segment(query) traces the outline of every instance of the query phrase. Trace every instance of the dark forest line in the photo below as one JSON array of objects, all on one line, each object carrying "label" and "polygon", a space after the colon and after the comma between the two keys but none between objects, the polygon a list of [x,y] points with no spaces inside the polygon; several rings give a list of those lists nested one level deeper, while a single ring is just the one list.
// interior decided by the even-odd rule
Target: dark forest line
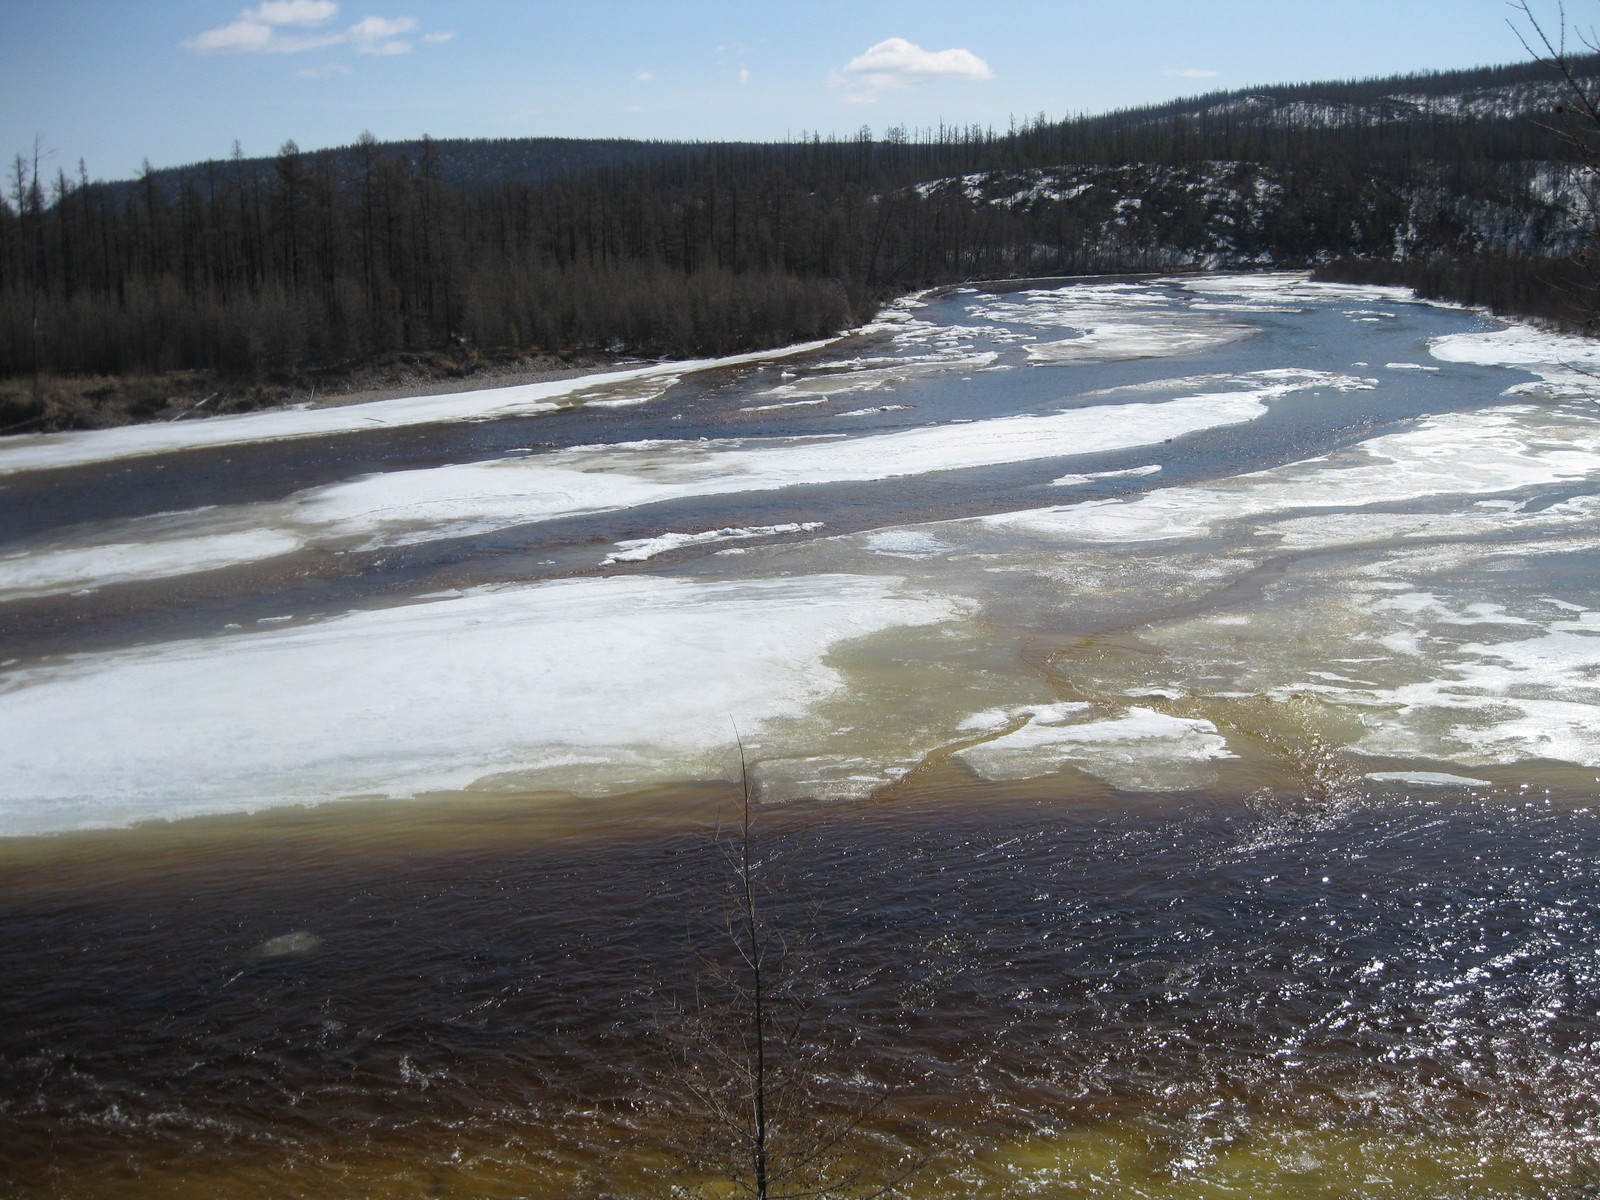
[{"label": "dark forest line", "polygon": [[[1588,217],[1566,144],[1529,105],[1528,67],[1461,74],[1473,103],[1393,101],[1396,87],[1449,100],[1446,76],[1363,82],[1321,95],[1310,85],[1065,122],[1038,121],[1000,133],[974,128],[763,145],[681,147],[644,154],[619,142],[600,155],[547,178],[461,184],[463,146],[429,141],[386,147],[366,136],[341,151],[303,154],[290,142],[269,162],[233,159],[111,184],[39,175],[36,162],[17,157],[0,214],[0,377],[174,376],[257,384],[332,377],[399,354],[464,364],[476,356],[713,356],[823,337],[868,318],[887,297],[925,286],[1000,277],[1131,272],[1189,267],[1313,267],[1333,277],[1412,284],[1430,295],[1581,324],[1588,294],[1576,258]],[[49,405],[42,384],[0,397],[0,428],[39,429],[97,422],[92,405]]]}]

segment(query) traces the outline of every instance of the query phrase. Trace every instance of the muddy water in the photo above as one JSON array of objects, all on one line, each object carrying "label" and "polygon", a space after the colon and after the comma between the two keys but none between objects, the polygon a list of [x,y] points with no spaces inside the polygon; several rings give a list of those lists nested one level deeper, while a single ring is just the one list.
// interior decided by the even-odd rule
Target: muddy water
[{"label": "muddy water", "polygon": [[716,831],[737,815],[736,725],[757,799],[756,858],[775,1006],[786,1022],[777,1153],[828,1142],[830,1174],[923,1196],[1581,1197],[1600,1181],[1596,965],[1600,662],[1600,420],[1589,348],[1377,291],[1265,276],[962,291],[909,304],[834,346],[687,374],[493,395],[484,410],[369,406],[373,429],[295,430],[293,417],[93,440],[27,439],[0,445],[0,735],[7,764],[0,800],[0,1196],[640,1196],[728,1186],[720,1103],[737,1094],[750,986],[726,933],[731,873]]},{"label": "muddy water", "polygon": [[[935,772],[873,807],[793,807],[761,817],[757,842],[773,935],[790,939],[773,972],[818,1002],[803,1024],[806,1117],[826,1121],[874,1104],[852,1150],[876,1165],[925,1159],[908,1182],[913,1195],[1577,1196],[1593,1181],[1596,891],[1600,824],[1573,796],[1501,794],[1427,802],[1393,794],[1270,803],[1203,794],[1138,805],[1120,797],[975,787]],[[600,805],[300,813],[136,835],[75,835],[9,858],[5,910],[5,1169],[16,1196],[638,1195],[697,1180],[692,1151],[713,1143],[719,1129],[673,1051],[682,1028],[669,999],[719,982],[695,951],[720,955],[727,867],[709,838],[717,796],[677,793]]]}]

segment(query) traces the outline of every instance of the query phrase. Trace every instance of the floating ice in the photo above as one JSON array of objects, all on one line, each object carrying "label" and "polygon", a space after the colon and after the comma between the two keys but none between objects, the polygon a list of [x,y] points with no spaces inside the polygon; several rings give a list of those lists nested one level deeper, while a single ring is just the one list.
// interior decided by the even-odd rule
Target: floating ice
[{"label": "floating ice", "polygon": [[303,955],[319,949],[325,942],[322,937],[309,931],[300,930],[270,938],[258,944],[246,953],[245,958],[253,960],[265,960]]},{"label": "floating ice", "polygon": [[[821,341],[774,350],[710,359],[672,362],[563,380],[321,408],[299,408],[98,430],[10,436],[0,443],[0,474],[75,466],[164,453],[409,426],[450,421],[476,421],[535,414],[578,402],[585,392],[595,392],[590,403],[636,403],[660,394],[685,374],[701,370],[775,359],[815,351],[830,343]],[[626,397],[606,396],[617,389],[631,392]]]},{"label": "floating ice", "polygon": [[779,717],[802,746],[809,738],[803,718],[842,685],[825,656],[841,643],[895,627],[939,623],[962,613],[960,602],[903,591],[894,579],[837,576],[704,584],[634,575],[480,591],[452,600],[351,614],[324,622],[83,656],[12,673],[0,680],[0,715],[6,770],[0,784],[0,835],[17,835],[376,794],[404,796],[439,788],[460,788],[501,773],[542,768],[542,785],[600,789],[725,773],[732,716],[746,734],[759,737]]},{"label": "floating ice", "polygon": [[877,366],[832,364],[777,385],[758,394],[758,398],[770,398],[770,403],[740,407],[743,413],[822,405],[834,397],[901,386],[919,379],[955,371],[979,369],[993,364],[999,356],[996,352],[966,353],[958,348],[915,357],[874,360]]},{"label": "floating ice", "polygon": [[1198,314],[1170,294],[1131,284],[1087,284],[1066,288],[1029,290],[973,305],[974,314],[984,319],[1016,325],[1077,330],[1073,337],[1026,345],[1027,358],[1036,363],[1060,363],[1114,361],[1195,353],[1255,334],[1256,326]]},{"label": "floating ice", "polygon": [[1575,366],[1590,370],[1600,369],[1600,344],[1590,338],[1541,330],[1523,324],[1513,324],[1508,327],[1484,332],[1462,333],[1436,337],[1429,341],[1429,352],[1440,361],[1490,366],[1552,368]]},{"label": "floating ice", "polygon": [[874,415],[880,413],[898,411],[909,411],[916,406],[901,404],[886,405],[850,410],[836,415],[843,417],[848,417]]},{"label": "floating ice", "polygon": [[602,564],[645,561],[671,550],[690,545],[757,538],[812,531],[823,527],[824,522],[805,522],[743,528],[725,528],[695,533],[667,533],[653,538],[625,540],[618,543],[619,549],[603,558]]},{"label": "floating ice", "polygon": [[1050,342],[1029,344],[1026,348],[1029,361],[1044,364],[1082,362],[1116,361],[1196,353],[1239,340],[1255,331],[1249,327],[1220,325],[1211,327],[1173,321],[1166,323],[1101,322],[1092,326],[1079,336]]},{"label": "floating ice", "polygon": [[1158,463],[1139,467],[1119,470],[1112,470],[1082,474],[1067,474],[1052,480],[1050,486],[1075,486],[1101,479],[1141,477],[1159,473],[1163,469]]},{"label": "floating ice", "polygon": [[948,553],[951,547],[928,531],[914,529],[896,529],[870,533],[863,542],[863,547],[871,553],[883,556],[912,559],[924,559],[937,557]]},{"label": "floating ice", "polygon": [[1257,302],[1292,305],[1313,302],[1339,301],[1404,303],[1417,301],[1410,288],[1318,282],[1311,281],[1308,274],[1289,272],[1272,272],[1264,274],[1181,276],[1162,281],[1202,295],[1237,297]]},{"label": "floating ice", "polygon": [[1196,765],[1233,756],[1216,726],[1208,720],[1175,717],[1142,707],[1129,707],[1121,716],[1089,721],[1077,720],[1093,707],[1078,701],[982,713],[968,719],[967,728],[991,728],[999,718],[1024,723],[996,737],[957,751],[956,756],[979,775],[990,780],[1034,778],[1071,765],[1124,789],[1158,791],[1194,786]]},{"label": "floating ice", "polygon": [[1458,787],[1463,786],[1482,787],[1491,786],[1492,781],[1477,778],[1438,772],[1414,771],[1394,771],[1390,772],[1370,772],[1364,777],[1379,782],[1391,782],[1429,787]]},{"label": "floating ice", "polygon": [[1523,384],[1509,389],[1514,394],[1600,397],[1600,344],[1589,338],[1540,330],[1523,324],[1513,324],[1505,328],[1487,332],[1455,334],[1431,339],[1428,351],[1440,361],[1520,368],[1540,377],[1545,383],[1534,385]]},{"label": "floating ice", "polygon": [[[993,529],[1027,530],[1087,542],[1114,542],[1174,540],[1204,536],[1228,524],[1240,524],[1302,508],[1352,508],[1442,496],[1488,494],[1600,476],[1600,422],[1518,406],[1432,417],[1411,430],[1376,438],[1326,459],[1310,460],[1223,481],[1215,486],[1158,490],[1131,500],[1100,500],[1053,508],[1021,511],[982,519]],[[1366,529],[1366,541],[1380,537],[1384,520],[1416,525],[1427,518],[1374,516],[1354,522],[1325,524],[1345,536]],[[1304,546],[1314,526],[1303,522],[1284,531]],[[1472,516],[1444,517],[1458,529]]]},{"label": "floating ice", "polygon": [[[149,551],[167,574],[195,542],[245,551],[245,530],[268,531],[259,544],[264,555],[309,545],[370,548],[482,533],[562,516],[613,510],[669,500],[817,484],[861,481],[1133,448],[1207,429],[1251,421],[1267,412],[1266,402],[1296,389],[1288,384],[1160,402],[1083,407],[1052,413],[916,428],[851,438],[639,442],[570,449],[548,454],[383,474],[302,492],[283,501],[191,514],[183,534],[159,539],[162,548]],[[33,554],[7,559],[7,568],[22,580],[35,571]],[[93,574],[93,552],[84,550],[73,569]],[[133,562],[137,551],[121,544],[114,551],[115,563]],[[134,526],[129,522],[110,531],[119,540]]]},{"label": "floating ice", "polygon": [[141,580],[153,580],[223,568],[291,552],[300,545],[300,539],[287,533],[270,530],[250,530],[163,541],[150,541],[64,549],[0,558],[0,600],[69,593],[88,586],[98,587]]}]

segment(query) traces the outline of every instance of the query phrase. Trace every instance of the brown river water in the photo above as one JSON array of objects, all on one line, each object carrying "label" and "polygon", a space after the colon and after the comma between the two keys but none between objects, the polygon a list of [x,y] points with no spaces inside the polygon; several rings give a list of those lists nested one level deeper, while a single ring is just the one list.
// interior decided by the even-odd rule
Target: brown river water
[{"label": "brown river water", "polygon": [[776,1155],[825,1145],[815,1164],[831,1181],[931,1197],[1585,1197],[1600,1191],[1600,576],[1600,396],[1583,345],[1371,290],[1256,277],[1027,284],[922,297],[841,342],[745,363],[351,408],[232,419],[102,435],[8,439],[0,456],[0,1198],[636,1197],[741,1194],[722,1116],[740,1109],[753,992],[737,940],[741,741],[753,795],[752,878],[762,929]]}]

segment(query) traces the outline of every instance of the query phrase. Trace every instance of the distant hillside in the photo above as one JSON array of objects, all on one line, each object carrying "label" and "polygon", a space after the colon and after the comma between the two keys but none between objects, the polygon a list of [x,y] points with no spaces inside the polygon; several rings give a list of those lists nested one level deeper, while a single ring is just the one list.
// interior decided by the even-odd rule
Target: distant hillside
[{"label": "distant hillside", "polygon": [[[428,154],[434,156],[441,181],[456,189],[480,188],[505,183],[541,183],[598,169],[630,167],[665,162],[702,153],[702,144],[613,139],[503,138],[499,139],[432,139],[374,143],[380,154],[418,165]],[[203,186],[222,177],[267,179],[277,156],[216,160],[151,171],[149,177],[173,195],[188,181]],[[362,147],[353,145],[303,152],[303,158],[312,165],[324,164],[336,173],[351,174],[358,169]],[[111,184],[119,193],[131,189],[136,181],[126,180]]]},{"label": "distant hillside", "polygon": [[[1589,171],[1573,162],[1537,63],[1383,79],[1240,89],[1109,114],[994,131],[976,126],[775,144],[702,144],[550,139],[371,141],[305,154],[289,143],[273,158],[199,164],[122,183],[19,189],[20,209],[0,201],[0,374],[206,371],[229,380],[324,381],[396,355],[429,355],[468,367],[476,355],[719,354],[820,337],[868,317],[887,296],[931,285],[1001,277],[1276,266],[1417,286],[1434,295],[1584,326],[1600,305],[1579,255],[1594,239]],[[0,425],[41,428],[93,419],[51,410],[39,396],[0,414]],[[1600,74],[1600,55],[1576,63],[1582,74]]]},{"label": "distant hillside", "polygon": [[[1262,86],[1203,94],[1169,102],[1029,127],[1019,134],[1024,139],[1044,129],[1057,130],[1059,141],[1077,137],[1103,138],[1108,131],[1167,128],[1182,117],[1197,137],[1207,130],[1359,128],[1388,124],[1456,122],[1478,125],[1501,120],[1520,124],[1550,118],[1551,81],[1538,64],[1528,63],[1368,79]],[[422,139],[374,143],[380,153],[415,164],[431,152],[443,183],[453,188],[484,188],[506,183],[543,183],[600,169],[636,167],[685,160],[712,152],[756,152],[782,158],[784,145],[532,137],[487,139]],[[265,179],[276,156],[217,160],[154,170],[150,177],[171,191],[186,181],[203,183],[229,171]],[[357,169],[360,147],[353,145],[302,151],[303,159],[348,174]],[[1581,74],[1600,78],[1600,54],[1574,59]],[[938,144],[932,130],[900,141]],[[1017,131],[984,131],[991,140],[1017,139]],[[951,137],[970,142],[972,130],[952,129]],[[130,179],[108,185],[120,190],[133,186]]]},{"label": "distant hillside", "polygon": [[[1548,120],[1553,96],[1550,72],[1539,63],[1531,63],[1418,73],[1350,81],[1328,81],[1255,87],[1200,95],[1153,106],[1117,112],[1089,120],[1114,123],[1165,120],[1179,115],[1198,120],[1229,120],[1260,125],[1280,124],[1337,126],[1454,119],[1474,121],[1536,117]],[[1581,77],[1600,77],[1600,54],[1575,57],[1572,64]]]}]

